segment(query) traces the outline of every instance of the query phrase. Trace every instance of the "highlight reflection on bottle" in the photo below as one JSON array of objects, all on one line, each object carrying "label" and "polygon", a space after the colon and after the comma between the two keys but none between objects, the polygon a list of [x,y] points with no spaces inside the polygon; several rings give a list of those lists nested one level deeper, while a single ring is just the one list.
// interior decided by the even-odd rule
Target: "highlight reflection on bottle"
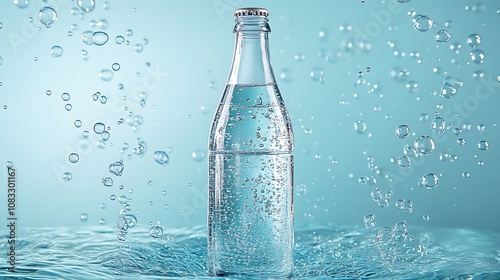
[{"label": "highlight reflection on bottle", "polygon": [[268,39],[270,28],[268,22],[268,10],[260,8],[244,8],[235,11],[235,49],[230,75],[212,123],[209,142],[209,198],[208,221],[208,265],[209,273],[216,276],[237,275],[249,275],[291,277],[293,266],[293,134],[289,116],[274,77],[270,62]]}]

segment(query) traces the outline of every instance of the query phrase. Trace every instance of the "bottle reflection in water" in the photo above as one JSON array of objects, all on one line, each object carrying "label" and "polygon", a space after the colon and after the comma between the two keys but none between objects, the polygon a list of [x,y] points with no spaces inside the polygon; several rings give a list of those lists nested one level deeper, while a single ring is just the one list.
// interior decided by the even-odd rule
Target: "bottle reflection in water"
[{"label": "bottle reflection in water", "polygon": [[209,143],[209,202],[208,225],[208,267],[210,274],[219,276],[236,275],[280,277],[288,277],[292,275],[293,259],[293,136],[291,123],[271,68],[268,44],[268,11],[260,8],[248,8],[235,10],[236,24],[234,30],[236,41],[232,66],[228,81],[219,104],[212,124]]}]

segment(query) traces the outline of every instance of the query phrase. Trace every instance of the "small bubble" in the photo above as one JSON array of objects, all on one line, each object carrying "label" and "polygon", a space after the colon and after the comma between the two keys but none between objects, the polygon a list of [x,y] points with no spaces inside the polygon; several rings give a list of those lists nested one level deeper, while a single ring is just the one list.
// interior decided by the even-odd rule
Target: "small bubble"
[{"label": "small bubble", "polygon": [[354,123],[354,128],[357,133],[362,134],[366,131],[367,127],[366,123],[360,120],[359,120]]},{"label": "small bubble", "polygon": [[120,70],[120,66],[121,67],[119,63],[113,63],[112,66],[113,71],[116,71]]},{"label": "small bubble", "polygon": [[204,160],[205,158],[205,153],[203,151],[199,150],[196,150],[192,152],[192,157],[195,161],[199,162]]},{"label": "small bubble", "polygon": [[406,87],[407,91],[410,91],[408,92],[413,93],[417,91],[418,89],[418,84],[417,82],[412,80],[407,83],[405,87]]},{"label": "small bubble", "polygon": [[401,125],[397,127],[395,131],[397,137],[400,138],[404,138],[408,136],[410,132],[410,128],[406,125]]},{"label": "small bubble", "polygon": [[71,111],[72,109],[72,105],[70,103],[66,103],[68,104],[65,104],[65,107],[66,111]]},{"label": "small bubble", "polygon": [[287,68],[284,68],[279,75],[280,79],[284,81],[284,82],[288,82],[292,81],[292,75],[291,71]]},{"label": "small bubble", "polygon": [[154,158],[156,162],[162,165],[167,165],[167,164],[169,161],[169,157],[166,152],[162,151],[156,151],[154,154]]},{"label": "small bubble", "polygon": [[101,225],[105,225],[106,224],[106,220],[103,218],[99,220],[99,224]]},{"label": "small bubble", "polygon": [[439,133],[443,133],[445,131],[446,127],[446,121],[440,116],[435,116],[435,117],[432,122],[431,126],[432,130]]},{"label": "small bubble", "polygon": [[483,151],[488,149],[489,147],[489,145],[487,141],[482,140],[482,142],[481,140],[478,144],[478,149],[482,150]]},{"label": "small bubble", "polygon": [[443,30],[438,31],[435,36],[435,40],[438,42],[447,42],[452,38],[451,33],[449,33],[449,31],[443,29]]},{"label": "small bubble", "polygon": [[103,123],[98,122],[97,124],[96,122],[93,128],[94,132],[97,134],[102,134],[105,130],[106,127],[105,126]]},{"label": "small bubble", "polygon": [[19,8],[23,9],[27,7],[29,4],[29,0],[13,0],[13,4]]},{"label": "small bubble", "polygon": [[61,96],[61,99],[64,101],[69,101],[70,99],[70,94],[65,92],[65,94],[64,92]]},{"label": "small bubble", "polygon": [[400,199],[396,201],[395,206],[401,210],[402,210],[405,212],[409,213],[413,212],[414,208],[413,202],[410,200],[409,200]]},{"label": "small bubble", "polygon": [[462,175],[463,178],[469,178],[470,177],[470,173],[468,172],[463,172]]},{"label": "small bubble", "polygon": [[111,70],[107,69],[104,69],[99,72],[99,78],[100,76],[101,80],[106,81],[110,81],[113,77],[113,72]]},{"label": "small bubble", "polygon": [[305,55],[301,53],[298,53],[294,55],[294,59],[299,62],[304,61],[305,59]]},{"label": "small bubble", "polygon": [[107,29],[108,25],[108,21],[104,19],[102,19],[97,22],[97,27],[103,29]]},{"label": "small bubble", "polygon": [[447,76],[444,80],[441,89],[440,95],[448,99],[452,98],[457,93],[458,89],[459,88],[463,86],[463,82],[458,80],[457,79],[450,76]]},{"label": "small bubble", "polygon": [[401,156],[397,161],[398,166],[402,169],[405,170],[411,166],[411,159],[410,157],[405,155],[406,156]]},{"label": "small bubble", "polygon": [[462,131],[462,129],[458,127],[457,127],[453,129],[453,133],[457,136],[461,135]]},{"label": "small bubble", "polygon": [[66,173],[63,173],[62,177],[64,181],[68,181],[72,179],[72,174],[68,172],[64,172]]},{"label": "small bubble", "polygon": [[100,98],[100,103],[102,104],[106,104],[107,102],[107,97],[104,95],[103,94]]},{"label": "small bubble", "polygon": [[95,6],[95,0],[77,0],[77,6],[83,11],[87,13],[88,13],[94,10]]},{"label": "small bubble", "polygon": [[12,168],[14,166],[12,161],[6,161],[5,166],[8,168]]},{"label": "small bubble", "polygon": [[102,46],[108,41],[109,37],[107,33],[102,31],[97,31],[92,34],[92,41],[94,45],[98,46]]},{"label": "small bubble", "polygon": [[324,81],[324,70],[322,68],[318,67],[314,67],[310,73],[310,76],[313,81],[317,81],[322,82]]},{"label": "small bubble", "polygon": [[122,176],[122,173],[124,169],[124,165],[122,161],[118,161],[109,165],[108,171],[117,176]]},{"label": "small bubble", "polygon": [[79,160],[79,155],[76,153],[71,153],[68,157],[69,162],[73,163],[77,163]]},{"label": "small bubble", "polygon": [[88,215],[87,213],[83,213],[80,215],[80,219],[82,222],[86,222],[88,219]]},{"label": "small bubble", "polygon": [[103,131],[102,135],[101,133],[101,138],[104,142],[105,141],[109,140],[110,136],[110,133],[107,131]]},{"label": "small bubble", "polygon": [[46,90],[46,95],[50,96],[52,93],[52,91],[50,90]]},{"label": "small bubble", "polygon": [[375,228],[376,226],[375,217],[376,219],[375,215],[371,214],[368,214],[363,217],[363,221],[366,229],[369,230],[371,230]]},{"label": "small bubble", "polygon": [[113,181],[111,177],[103,177],[102,180],[102,184],[107,187],[109,187],[113,186]]},{"label": "small bubble", "polygon": [[82,57],[85,59],[88,57],[88,51],[84,49],[82,49],[81,52]]},{"label": "small bubble", "polygon": [[461,145],[461,146],[465,145],[466,142],[465,139],[461,138],[458,138],[457,140],[457,144]]},{"label": "small bubble", "polygon": [[121,44],[124,43],[125,39],[123,36],[116,36],[115,41],[117,44]]},{"label": "small bubble", "polygon": [[134,46],[134,50],[139,53],[143,51],[143,45],[141,44],[137,44]]},{"label": "small bubble", "polygon": [[428,214],[424,214],[422,218],[423,218],[423,220],[427,221],[431,218],[430,217]]},{"label": "small bubble", "polygon": [[419,31],[423,32],[427,31],[432,28],[433,24],[433,19],[432,21],[431,17],[424,15],[417,15],[413,20],[414,28]]},{"label": "small bubble", "polygon": [[422,154],[429,154],[435,149],[435,145],[434,140],[429,136],[425,135],[417,138],[414,142],[414,147],[416,150],[418,152]]},{"label": "small bubble", "polygon": [[438,176],[432,173],[427,173],[421,177],[421,186],[422,186],[429,190],[434,188],[437,187],[439,180]]},{"label": "small bubble", "polygon": [[486,128],[487,127],[483,124],[479,124],[477,127],[478,130],[480,134],[484,133]]},{"label": "small bubble", "polygon": [[161,226],[157,225],[152,227],[151,227],[149,232],[152,237],[154,238],[158,238],[162,236],[163,234],[163,230]]},{"label": "small bubble", "polygon": [[128,29],[126,32],[127,37],[128,36],[132,36],[133,34],[133,30],[132,29]]},{"label": "small bubble", "polygon": [[53,8],[49,7],[43,7],[38,13],[38,17],[40,21],[46,28],[50,28],[53,23],[57,20],[57,13]]},{"label": "small bubble", "polygon": [[112,201],[116,200],[116,195],[110,195],[110,200]]},{"label": "small bubble", "polygon": [[50,53],[52,57],[58,57],[62,56],[63,52],[63,51],[62,47],[58,46],[59,45],[55,45],[50,49]]},{"label": "small bubble", "polygon": [[485,58],[485,53],[481,50],[477,49],[470,52],[471,59],[474,63],[478,64],[482,64],[483,63]]},{"label": "small bubble", "polygon": [[467,44],[471,47],[475,48],[476,47],[481,43],[481,39],[480,35],[476,34],[470,34],[467,38]]}]

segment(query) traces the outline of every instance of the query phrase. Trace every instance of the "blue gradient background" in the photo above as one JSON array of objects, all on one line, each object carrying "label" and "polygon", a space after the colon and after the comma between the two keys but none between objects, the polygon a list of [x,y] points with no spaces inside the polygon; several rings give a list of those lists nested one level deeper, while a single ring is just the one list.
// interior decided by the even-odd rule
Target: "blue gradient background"
[{"label": "blue gradient background", "polygon": [[[113,225],[121,207],[117,201],[110,201],[110,195],[127,195],[140,224],[161,222],[163,227],[180,227],[206,223],[207,179],[206,155],[200,162],[192,158],[193,151],[206,151],[209,126],[229,71],[233,48],[233,10],[243,6],[262,6],[269,9],[271,29],[270,42],[274,71],[292,119],[296,137],[295,216],[298,227],[311,224],[363,225],[363,215],[374,213],[378,227],[405,220],[410,224],[432,227],[461,227],[500,231],[498,166],[500,135],[498,125],[500,57],[498,50],[499,4],[494,1],[411,1],[402,5],[394,0],[358,1],[246,1],[236,0],[196,1],[107,1],[108,9],[98,0],[95,10],[80,17],[70,12],[77,5],[67,0],[31,1],[27,9],[20,9],[7,0],[0,4],[0,54],[2,61],[0,68],[0,162],[12,161],[18,173],[17,182],[19,227],[40,227],[97,225],[101,218]],[[431,135],[437,148],[429,155],[415,161],[413,167],[404,172],[389,160],[403,155],[403,147],[421,135]],[[79,35],[86,30],[98,31],[88,22],[102,19],[108,20],[109,41],[103,46],[85,45]],[[111,137],[104,149],[96,147],[97,135],[91,131],[88,141],[81,136],[83,130],[91,130],[96,121],[109,125]],[[487,54],[483,64],[472,63],[466,39],[472,33],[480,34],[482,41],[478,47]],[[444,78],[449,75],[464,82],[451,100],[430,93],[439,92]],[[435,26],[427,32],[416,31],[408,12],[413,9],[417,13],[432,16]],[[51,28],[44,28],[35,17],[42,6],[52,6],[59,14]],[[376,186],[384,192],[394,191],[389,206],[381,209],[369,195]],[[419,178],[429,171],[439,175],[439,186],[431,191],[418,186]],[[451,125],[443,134],[434,134],[430,125],[436,111]],[[127,118],[129,112],[143,117],[144,122],[135,130],[127,124],[117,125],[119,118]],[[148,143],[144,158],[126,157],[137,144],[137,137]],[[6,207],[6,168],[0,168],[0,206]],[[117,62],[122,66],[109,81],[101,81],[99,72]],[[123,176],[116,177],[108,172],[108,166],[121,158],[125,161]],[[400,198],[414,201],[414,211],[406,214],[393,205]],[[153,153],[157,150],[169,151],[170,161],[165,167],[155,163]],[[435,42],[434,36],[439,29],[448,29],[453,36],[448,43]],[[400,140],[393,131],[401,124],[409,125],[412,135]],[[391,77],[391,71],[405,68],[411,73],[405,80]],[[72,111],[66,111],[60,96],[64,92],[71,94]],[[97,90],[109,97],[106,105],[93,101],[92,96]],[[60,45],[64,50],[62,57],[54,58],[48,52],[53,45]],[[324,71],[323,82],[314,80],[309,73],[318,67]],[[363,120],[368,128],[361,135],[354,130],[354,122]],[[372,156],[382,175],[368,169],[367,156]],[[360,176],[375,176],[377,184],[359,184]],[[100,181],[105,175],[114,178],[114,186],[106,189]],[[459,156],[455,162],[440,161],[441,152]],[[68,161],[68,154],[79,151],[80,161],[74,165]],[[418,82],[418,90],[410,94],[405,85],[412,80]],[[465,124],[471,126],[457,138],[452,130]],[[138,95],[142,91],[147,92],[146,107],[140,107]],[[481,152],[476,145],[481,140],[489,141],[489,149]],[[131,45],[114,43],[117,35],[123,35]],[[133,46],[148,39],[142,52],[136,52]],[[72,181],[62,181],[63,172],[73,173]],[[462,45],[458,55],[449,47],[455,43]],[[484,71],[484,79],[472,78],[475,71]],[[86,212],[90,219],[83,224],[78,217]],[[124,142],[131,146],[124,154],[119,152]],[[77,118],[84,123],[80,129],[72,124]],[[462,147],[455,141],[461,137],[467,142]],[[430,117],[426,122],[418,120],[423,113]],[[88,59],[82,59],[82,48],[88,51]],[[477,130],[477,125],[485,125],[484,134]],[[2,209],[0,219],[6,220],[6,210]],[[470,178],[462,178],[462,172],[470,172]],[[132,36],[126,36],[126,29],[134,30]],[[48,88],[54,93],[50,97],[44,93]],[[421,217],[426,214],[431,218],[427,222]],[[296,55],[303,55],[306,59],[296,60]],[[358,79],[358,70],[365,74]]]}]

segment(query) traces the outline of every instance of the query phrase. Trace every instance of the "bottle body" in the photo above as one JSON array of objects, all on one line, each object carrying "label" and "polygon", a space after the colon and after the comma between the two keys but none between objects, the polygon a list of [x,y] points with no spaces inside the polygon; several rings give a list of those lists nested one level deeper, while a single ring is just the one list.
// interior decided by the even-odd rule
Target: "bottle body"
[{"label": "bottle body", "polygon": [[293,265],[293,135],[289,117],[275,81],[267,84],[227,84],[213,121],[209,144],[209,193],[208,226],[208,266],[210,274],[219,276],[238,275],[280,277],[291,276]]}]

